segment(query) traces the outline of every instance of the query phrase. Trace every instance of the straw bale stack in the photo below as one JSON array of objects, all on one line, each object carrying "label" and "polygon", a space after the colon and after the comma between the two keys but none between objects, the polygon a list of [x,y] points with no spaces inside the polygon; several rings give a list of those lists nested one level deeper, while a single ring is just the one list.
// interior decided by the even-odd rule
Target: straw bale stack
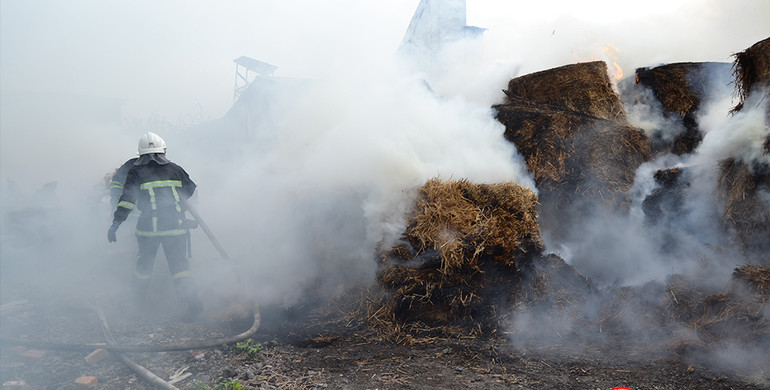
[{"label": "straw bale stack", "polygon": [[625,120],[625,112],[618,96],[614,92],[607,71],[606,63],[602,61],[595,61],[568,65],[538,72],[515,78],[509,81],[508,89],[503,91],[507,97],[506,103],[527,102],[537,105],[556,106],[582,114],[609,120]]},{"label": "straw bale stack", "polygon": [[[673,274],[665,286],[653,282],[637,287],[623,287],[610,290],[602,304],[597,324],[606,334],[642,338],[647,337],[653,340],[667,340],[667,349],[673,352],[693,356],[705,356],[713,352],[713,346],[721,346],[727,343],[750,344],[770,341],[770,321],[767,304],[770,293],[770,267],[746,264],[736,269],[730,282],[723,288],[712,286],[700,280]],[[632,312],[634,321],[630,323],[621,317]],[[615,313],[620,313],[620,319],[615,318]]]},{"label": "straw bale stack", "polygon": [[507,103],[494,106],[497,119],[506,126],[505,138],[514,143],[526,162],[540,192],[540,209],[541,226],[558,237],[568,233],[560,231],[573,219],[579,219],[585,213],[583,200],[598,200],[611,209],[625,209],[630,203],[628,192],[632,185],[636,169],[652,155],[649,140],[642,131],[629,125],[618,96],[612,89],[605,62],[590,62],[565,66],[527,75],[511,80],[505,93]]},{"label": "straw bale stack", "polygon": [[770,318],[768,318],[768,297],[770,297],[770,268],[760,265],[746,264],[737,268],[733,273],[732,279],[725,290],[720,292],[703,297],[698,308],[698,318],[690,325],[697,330],[700,338],[707,342],[716,341],[723,343],[727,340],[731,340],[747,344],[756,342],[761,339],[770,340]]},{"label": "straw bale stack", "polygon": [[[721,161],[717,180],[716,196],[723,206],[722,221],[727,230],[733,232],[745,251],[750,255],[755,255],[762,261],[769,262],[767,254],[770,250],[770,165],[766,156],[770,155],[770,132],[764,140],[762,147],[764,156],[749,162],[742,161],[732,158]],[[742,109],[748,96],[755,92],[764,94],[759,101],[759,105],[753,108],[765,110],[765,132],[770,121],[770,58],[770,37],[755,44],[746,50],[736,54],[733,66],[736,88],[736,92],[740,99],[739,104],[731,111],[734,113]]]},{"label": "straw bale stack", "polygon": [[[668,64],[652,68],[636,68],[636,84],[650,88],[654,96],[662,104],[665,117],[675,116],[681,118],[685,131],[672,140],[653,139],[653,148],[657,151],[669,151],[678,155],[692,153],[702,140],[703,135],[697,122],[696,113],[709,90],[713,80],[721,74],[728,76],[731,64],[714,62],[687,62]],[[635,88],[635,86],[625,88]]]},{"label": "straw bale stack", "polygon": [[524,158],[539,190],[541,226],[558,237],[568,233],[562,231],[573,220],[579,220],[585,211],[583,201],[588,200],[600,202],[604,207],[614,210],[625,210],[630,202],[629,191],[633,184],[636,169],[651,156],[650,141],[643,132],[623,122],[612,121],[584,115],[567,110],[551,107],[517,104],[496,105],[497,119],[506,126],[505,137],[515,145]]},{"label": "straw bale stack", "polygon": [[636,68],[636,82],[650,88],[655,96],[667,111],[674,113],[684,118],[699,108],[709,89],[710,81],[716,72],[729,72],[730,63],[706,62],[686,62],[668,64],[650,68]]},{"label": "straw bale stack", "polygon": [[749,254],[755,254],[760,257],[764,257],[764,261],[769,261],[767,255],[770,251],[770,168],[761,164],[752,167],[743,162],[730,159],[720,162],[716,193],[723,206],[723,213],[722,220],[726,229],[733,232],[745,251]]},{"label": "straw bale stack", "polygon": [[765,299],[770,297],[770,267],[762,265],[754,265],[746,264],[735,269],[733,273],[733,280],[741,283],[748,287],[751,293],[755,294],[756,297],[760,299]]},{"label": "straw bale stack", "polygon": [[747,97],[754,91],[763,91],[766,96],[770,96],[770,37],[753,45],[744,51],[734,55],[735,59],[733,66],[733,74],[736,80],[736,93],[740,100],[732,112],[739,111],[743,106]]},{"label": "straw bale stack", "polygon": [[[768,299],[770,295],[770,268],[762,265],[744,265],[735,269],[732,279],[723,287],[714,286],[697,279],[674,274],[666,283],[653,281],[637,286],[612,286],[606,289],[595,289],[589,280],[579,274],[555,255],[538,257],[521,270],[522,280],[516,291],[512,314],[513,318],[522,313],[530,313],[545,321],[552,317],[570,319],[571,327],[557,327],[553,330],[564,332],[559,337],[569,338],[579,328],[580,338],[577,342],[595,343],[611,345],[614,340],[626,345],[637,342],[638,348],[657,352],[663,344],[670,350],[679,353],[707,354],[713,351],[712,347],[729,343],[748,344],[770,342],[770,319],[768,315]],[[549,327],[534,332],[540,337],[546,337]],[[527,329],[522,336],[514,332],[513,337],[526,336]]]},{"label": "straw bale stack", "polygon": [[685,171],[681,168],[677,167],[658,171],[654,174],[654,179],[658,187],[653,190],[644,200],[642,206],[644,213],[646,222],[653,224],[660,222],[667,218],[670,219],[676,219],[687,211],[683,209],[685,197],[685,191],[689,188],[691,184],[683,174]]},{"label": "straw bale stack", "polygon": [[588,194],[597,195],[603,200],[619,196],[621,204],[626,201],[625,195],[632,185],[636,168],[651,156],[647,137],[639,130],[626,124],[581,115],[557,108],[509,104],[496,106],[498,119],[506,125],[505,137],[516,144],[518,150],[523,155],[539,189],[554,191],[565,187],[582,195]]},{"label": "straw bale stack", "polygon": [[536,211],[537,197],[532,191],[515,183],[473,184],[466,180],[446,181],[435,178],[426,182],[418,191],[414,207],[400,242],[380,252],[380,267],[377,278],[384,291],[378,303],[372,306],[368,314],[371,322],[392,329],[408,323],[419,323],[434,326],[452,324],[469,328],[479,327],[493,311],[492,302],[513,283],[522,263],[542,252],[543,246],[540,235]]},{"label": "straw bale stack", "polygon": [[605,336],[626,338],[630,342],[643,342],[653,339],[664,338],[663,334],[667,330],[660,320],[662,310],[658,303],[663,295],[667,293],[657,281],[634,287],[626,286],[610,287],[602,296],[599,310],[594,325]]},{"label": "straw bale stack", "polygon": [[580,274],[560,257],[554,254],[548,254],[533,258],[532,261],[523,266],[520,273],[521,279],[513,293],[510,300],[513,304],[514,312],[541,311],[561,311],[577,309],[590,297],[595,299],[596,289],[588,278]]}]

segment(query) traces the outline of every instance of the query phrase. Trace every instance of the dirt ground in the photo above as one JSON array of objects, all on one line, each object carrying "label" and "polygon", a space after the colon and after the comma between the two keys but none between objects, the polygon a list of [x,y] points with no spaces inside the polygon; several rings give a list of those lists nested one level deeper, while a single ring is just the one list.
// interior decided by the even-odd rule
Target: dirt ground
[{"label": "dirt ground", "polygon": [[[622,347],[580,353],[568,352],[558,344],[528,351],[515,348],[505,334],[471,338],[427,338],[411,343],[393,343],[362,324],[345,320],[345,313],[339,313],[333,326],[328,321],[328,316],[321,320],[317,310],[302,314],[264,306],[260,329],[249,342],[206,349],[175,352],[129,353],[125,355],[163,379],[183,378],[173,385],[181,389],[205,389],[236,380],[245,389],[303,389],[324,388],[347,389],[610,389],[623,386],[633,389],[758,389],[767,386],[766,378],[746,377],[738,373],[719,372],[681,360],[669,351],[632,352]],[[39,301],[20,295],[3,297],[2,335],[20,338],[78,344],[105,342],[101,322],[93,307],[101,307],[117,344],[176,343],[215,339],[239,334],[251,326],[250,316],[208,308],[195,323],[180,322],[181,309],[171,301],[157,301],[152,311],[134,309],[127,303],[96,299],[91,306],[69,302]],[[82,376],[95,376],[99,383],[93,389],[151,389],[155,387],[135,374],[112,353],[106,359],[90,364],[85,361],[86,351],[47,350],[42,357],[24,357],[25,348],[4,342],[0,351],[0,382],[8,385],[23,381],[28,389],[82,389],[75,381]]]}]

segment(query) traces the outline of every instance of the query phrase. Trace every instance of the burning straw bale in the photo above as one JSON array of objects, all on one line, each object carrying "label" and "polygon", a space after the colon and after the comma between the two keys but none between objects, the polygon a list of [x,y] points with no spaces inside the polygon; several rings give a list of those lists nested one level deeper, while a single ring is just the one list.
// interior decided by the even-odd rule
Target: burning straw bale
[{"label": "burning straw bale", "polygon": [[519,312],[551,310],[561,311],[574,309],[583,304],[588,297],[593,297],[595,293],[595,288],[589,279],[579,273],[559,256],[552,254],[535,257],[531,262],[523,266],[520,273],[521,281],[517,286],[512,295],[511,301],[515,312]]},{"label": "burning straw bale", "polygon": [[[727,230],[733,232],[745,251],[749,253],[758,255],[760,259],[767,261],[767,255],[770,251],[770,165],[766,158],[757,158],[750,162],[739,161],[731,158],[720,162],[716,192],[716,196],[721,202],[723,207],[722,220]],[[735,55],[734,71],[736,92],[742,101],[733,109],[734,113],[742,108],[747,97],[755,91],[766,94],[760,101],[765,102],[764,107],[766,119],[770,122],[770,105],[766,104],[770,97],[770,37]],[[770,134],[763,141],[762,147],[764,156],[770,155]]]},{"label": "burning straw bale", "polygon": [[535,207],[537,203],[536,195],[530,190],[515,183],[487,184],[474,184],[464,180],[444,182],[438,179],[432,179],[420,188],[413,215],[409,220],[404,237],[414,251],[419,254],[434,251],[441,257],[440,270],[443,275],[449,275],[455,270],[467,267],[478,268],[480,260],[488,257],[506,265],[513,265],[514,257],[542,249]]},{"label": "burning straw bale", "polygon": [[715,72],[729,72],[730,63],[704,62],[687,62],[685,63],[675,63],[663,65],[652,68],[637,68],[636,73],[636,82],[649,87],[655,96],[667,111],[674,113],[684,118],[698,109],[710,88],[711,81]]},{"label": "burning straw bale", "polygon": [[684,207],[686,192],[691,184],[688,178],[683,173],[686,171],[679,167],[668,169],[660,170],[655,173],[654,177],[657,187],[644,200],[642,206],[647,223],[654,224],[672,220],[676,220],[683,215],[686,211]]},{"label": "burning straw bale", "polygon": [[770,37],[753,45],[744,51],[734,55],[735,59],[733,66],[733,74],[736,80],[736,94],[740,100],[732,112],[738,111],[742,108],[745,101],[751,92],[765,88],[765,94],[770,96]]},{"label": "burning straw bale", "polygon": [[643,132],[627,124],[583,115],[551,107],[509,104],[496,106],[498,119],[506,126],[505,137],[515,145],[524,158],[541,193],[555,192],[561,195],[557,197],[558,203],[568,203],[575,197],[589,196],[595,199],[600,199],[612,207],[625,207],[629,202],[628,193],[633,184],[636,169],[651,156],[650,141]]},{"label": "burning straw bale", "polygon": [[769,336],[768,319],[763,315],[764,305],[759,302],[747,300],[739,295],[724,292],[705,297],[702,302],[701,315],[691,326],[698,331],[699,337],[706,342],[724,342],[731,340],[746,344],[754,342],[759,338]]},{"label": "burning straw bale", "polygon": [[[729,341],[745,344],[755,343],[770,338],[770,318],[767,318],[767,299],[770,292],[770,269],[764,266],[747,264],[737,268],[734,272],[732,279],[723,291],[712,291],[704,288],[701,282],[680,277],[674,277],[667,287],[665,298],[661,303],[661,324],[684,325],[697,333],[697,340],[687,340],[688,349],[698,348],[705,349],[712,343],[722,344]],[[680,349],[682,345],[675,345],[674,349]]]},{"label": "burning straw bale", "polygon": [[688,279],[680,275],[673,275],[666,286],[664,296],[661,300],[661,315],[664,322],[675,322],[688,324],[694,322],[698,316],[697,311],[703,297],[716,291],[703,292],[697,281]]},{"label": "burning straw bale", "polygon": [[667,329],[660,325],[661,309],[658,305],[661,290],[656,281],[637,287],[613,287],[603,294],[601,307],[597,316],[595,325],[604,336],[628,338],[631,342],[638,341],[644,343],[654,334],[657,339]]},{"label": "burning straw bale", "polygon": [[770,269],[765,266],[748,264],[740,267],[734,271],[732,279],[725,291],[704,297],[701,302],[700,316],[693,324],[694,328],[698,330],[700,337],[706,341],[720,341],[732,340],[744,343],[753,343],[760,339],[770,339],[770,320],[767,316],[768,295],[770,294]]},{"label": "burning straw bale", "polygon": [[610,120],[625,120],[625,112],[618,96],[614,92],[608,75],[606,62],[600,61],[567,65],[515,78],[509,81],[508,89],[503,91],[507,97],[506,103],[527,102],[533,104],[560,107],[577,113]]},{"label": "burning straw bale", "polygon": [[496,118],[506,126],[505,138],[514,143],[524,158],[540,192],[540,220],[548,230],[566,224],[564,211],[578,211],[583,206],[569,206],[575,199],[598,199],[611,208],[626,208],[630,201],[628,193],[633,183],[636,168],[651,157],[651,149],[648,137],[640,130],[628,124],[618,95],[612,89],[604,62],[592,62],[564,66],[519,77],[510,81],[506,94],[506,104],[496,105]]},{"label": "burning straw bale", "polygon": [[770,253],[770,167],[762,163],[758,163],[753,166],[733,159],[729,159],[721,162],[716,191],[717,197],[724,207],[722,217],[723,223],[727,230],[733,231],[747,253],[753,253],[767,260],[767,253]]},{"label": "burning straw bale", "polygon": [[[656,150],[669,150],[673,153],[681,155],[693,152],[704,138],[697,122],[696,114],[707,94],[714,84],[714,79],[719,79],[719,75],[729,76],[731,64],[727,63],[709,62],[687,62],[668,64],[651,68],[637,68],[636,73],[636,85],[649,87],[656,99],[662,104],[666,117],[673,115],[681,118],[685,131],[672,140],[657,139],[653,141]],[[635,86],[627,86],[626,90]]]},{"label": "burning straw bale", "polygon": [[761,299],[765,299],[770,298],[770,268],[763,265],[751,265],[747,264],[736,268],[733,274],[733,280],[741,283],[748,287],[751,292]]},{"label": "burning straw bale", "polygon": [[466,180],[443,181],[434,177],[418,190],[414,207],[400,242],[382,253],[378,281],[383,288],[381,304],[373,306],[376,310],[368,314],[372,322],[386,324],[422,323],[431,326],[452,324],[476,327],[492,312],[491,302],[498,294],[498,290],[512,283],[521,263],[541,252],[543,248],[536,213],[537,197],[532,191],[515,183],[473,184]]},{"label": "burning straw bale", "polygon": [[745,265],[736,269],[730,282],[722,288],[705,283],[701,280],[673,274],[666,284],[654,281],[639,286],[613,287],[599,294],[599,308],[595,322],[586,324],[587,329],[594,329],[603,335],[623,339],[627,342],[641,342],[640,347],[656,351],[661,346],[655,340],[663,342],[667,349],[675,353],[703,355],[713,351],[712,347],[730,343],[749,344],[769,341],[770,333],[767,300],[770,289],[770,269],[764,266]]}]

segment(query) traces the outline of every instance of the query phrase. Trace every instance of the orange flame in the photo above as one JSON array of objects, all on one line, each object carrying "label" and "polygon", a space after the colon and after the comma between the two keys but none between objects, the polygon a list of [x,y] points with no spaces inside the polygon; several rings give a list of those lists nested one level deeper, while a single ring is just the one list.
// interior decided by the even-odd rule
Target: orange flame
[{"label": "orange flame", "polygon": [[618,57],[617,53],[620,51],[612,44],[607,44],[604,48],[604,53],[608,56],[611,61],[611,66],[613,71],[613,77],[615,81],[620,80],[623,76],[623,70],[618,61]]}]

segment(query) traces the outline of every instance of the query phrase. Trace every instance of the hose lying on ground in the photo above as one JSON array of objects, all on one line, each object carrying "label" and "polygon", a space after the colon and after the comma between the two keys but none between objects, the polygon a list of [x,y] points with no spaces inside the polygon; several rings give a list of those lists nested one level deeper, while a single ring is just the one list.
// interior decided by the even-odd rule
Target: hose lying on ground
[{"label": "hose lying on ground", "polygon": [[243,333],[231,337],[212,339],[214,340],[194,340],[186,342],[149,345],[119,345],[83,344],[67,344],[16,338],[0,335],[0,341],[11,344],[41,349],[52,350],[79,351],[91,351],[98,348],[104,349],[109,351],[124,352],[165,352],[215,348],[223,345],[234,344],[245,340],[253,336],[260,327],[261,317],[259,308],[255,308],[251,327]]},{"label": "hose lying on ground", "polygon": [[[180,389],[167,382],[144,367],[136,363],[122,353],[116,353],[117,357],[133,371],[143,379],[161,389],[168,390],[180,390]],[[108,345],[115,345],[115,340],[111,333],[103,311],[97,307],[91,306],[92,309],[98,313],[96,314],[100,317],[103,332]]]}]

